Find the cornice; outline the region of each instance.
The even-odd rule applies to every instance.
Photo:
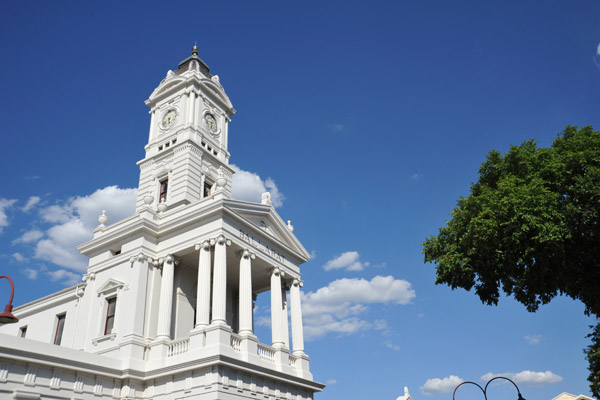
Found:
[[[94,251],[104,249],[112,244],[132,235],[146,235],[157,241],[160,236],[171,234],[186,227],[220,214],[228,217],[258,237],[263,237],[294,257],[301,263],[309,260],[309,255],[292,233],[283,230],[287,228],[279,216],[275,213],[271,207],[259,204],[242,202],[226,199],[215,199],[211,197],[168,211],[154,221],[143,218],[138,214],[109,226],[102,235],[77,247],[80,252],[85,255],[91,255]],[[259,214],[268,215],[277,223],[279,233],[296,246],[298,251],[277,237],[260,229],[237,212],[234,208],[253,211]]]
[[[80,289],[84,289],[88,284],[83,282],[46,296],[13,308],[13,312],[20,318],[26,317],[32,313],[35,313],[48,307],[52,307],[70,301],[79,297],[78,292]]]
[[[257,375],[267,378],[281,381],[304,387],[304,388],[315,391],[321,391],[325,386],[323,384],[264,367],[220,354],[217,354],[180,363],[147,371],[144,375],[144,379],[157,379],[165,376],[172,375],[201,367],[206,367],[215,365],[228,367],[233,369],[242,370],[250,374]]]
[[[230,100],[221,85],[218,85],[210,79],[199,76],[194,73],[185,73],[183,74],[170,77],[166,80],[160,83],[145,102],[148,107],[152,108],[162,101],[170,97],[178,91],[184,91],[189,88],[190,83],[198,88],[202,92],[209,95],[214,101],[230,115],[236,114]]]
[[[258,365],[220,354],[207,356],[148,370],[140,365],[141,368],[123,367],[123,361],[109,357],[68,348],[11,336],[0,333],[0,354],[4,359],[62,369],[70,370],[81,373],[100,376],[113,379],[132,379],[138,381],[154,379],[185,372],[203,367],[214,366],[221,366],[243,371],[247,373],[303,387],[308,390],[319,391],[326,387],[323,384]]]
[[[106,377],[121,379],[122,377],[121,361],[96,354],[86,352],[27,339],[13,337],[8,335],[0,334],[0,355],[4,358],[15,359],[23,362],[39,364],[55,368],[61,368],[96,375],[102,375]],[[61,356],[50,354],[57,352],[65,353]],[[40,351],[39,347],[47,347],[46,351]],[[88,362],[80,359],[85,358],[91,359]],[[12,339],[17,339],[21,341],[18,342]],[[142,377],[140,373],[137,378]],[[102,365],[112,365],[112,367]]]
[[[156,222],[140,217],[140,214],[135,214],[134,216],[127,218],[107,227],[107,228],[102,235],[76,247],[82,254],[87,255],[93,251],[118,241],[127,236],[140,233],[155,237],[158,233],[158,225]]]

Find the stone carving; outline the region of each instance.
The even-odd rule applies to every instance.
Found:
[[[412,398],[410,394],[409,393],[408,387],[405,386],[404,389],[404,395],[402,396],[397,397],[397,399],[395,400],[412,400]]]

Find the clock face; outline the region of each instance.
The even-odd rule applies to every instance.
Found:
[[[161,126],[163,129],[167,129],[171,127],[174,123],[177,117],[177,112],[175,109],[171,109],[164,114],[161,122]]]
[[[209,113],[207,113],[204,118],[209,131],[213,134],[217,133],[218,129],[217,123],[213,115]]]

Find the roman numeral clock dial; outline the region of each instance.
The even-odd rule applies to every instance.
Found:
[[[171,109],[164,114],[162,119],[161,122],[161,127],[164,129],[168,129],[173,125],[177,118],[177,112],[175,109]]]
[[[207,113],[204,118],[206,124],[208,129],[211,134],[216,135],[218,132],[218,126],[216,120],[212,114],[208,113]]]

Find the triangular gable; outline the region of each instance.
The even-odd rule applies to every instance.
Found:
[[[125,284],[122,282],[112,279],[108,279],[97,291],[98,294],[105,294],[111,292],[116,291],[123,288]]]
[[[556,397],[552,399],[555,400],[595,400],[592,398],[584,395],[580,395],[578,396],[565,392],[564,392],[559,395]]]
[[[286,224],[274,209],[273,207],[263,204],[234,200],[227,200],[224,206],[229,210],[264,232],[268,236],[284,245],[296,253],[306,261],[310,258],[310,255],[293,233],[289,229]]]

